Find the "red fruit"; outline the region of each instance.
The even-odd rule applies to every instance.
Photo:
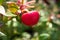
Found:
[[[37,23],[39,20],[40,15],[39,14],[37,11],[33,11],[26,13],[22,14],[21,18],[23,23],[28,26],[32,26],[36,24],[37,24]]]

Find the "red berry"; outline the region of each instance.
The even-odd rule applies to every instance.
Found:
[[[37,23],[39,20],[40,15],[39,14],[37,11],[33,11],[29,12],[22,14],[21,18],[23,23],[28,26],[32,26],[36,24],[37,24]]]

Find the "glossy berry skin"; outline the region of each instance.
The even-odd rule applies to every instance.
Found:
[[[23,23],[24,24],[28,26],[32,26],[38,23],[40,16],[38,12],[36,11],[32,11],[22,14],[21,19]]]

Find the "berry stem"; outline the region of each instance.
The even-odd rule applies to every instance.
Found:
[[[24,4],[24,0],[22,0],[22,6]]]
[[[24,4],[24,0],[22,0],[22,6]],[[22,9],[21,12],[23,11]]]

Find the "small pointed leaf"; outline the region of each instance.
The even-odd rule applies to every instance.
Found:
[[[5,12],[5,11],[4,7],[0,5],[0,14],[5,15],[6,15]]]

